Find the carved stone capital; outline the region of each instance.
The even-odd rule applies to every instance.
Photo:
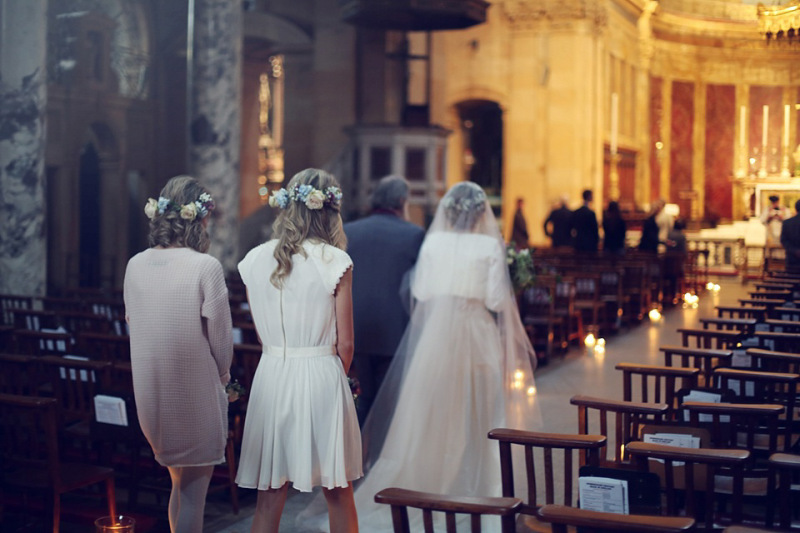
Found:
[[[513,30],[527,30],[544,26],[564,27],[572,22],[589,22],[598,30],[605,28],[608,23],[608,15],[605,3],[598,0],[540,0],[536,1],[526,0],[514,0],[501,3],[503,16],[507,19]]]

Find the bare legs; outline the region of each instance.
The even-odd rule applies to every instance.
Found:
[[[331,533],[358,533],[358,527],[356,510],[354,502],[352,484],[344,488],[322,489],[328,505],[330,530]],[[259,490],[254,518],[251,529],[251,533],[278,533],[280,521],[287,495],[288,484],[284,484],[280,489]]]
[[[284,484],[281,488],[275,489],[259,490],[254,518],[251,529],[251,533],[277,533],[279,529],[280,520],[286,499],[288,488],[288,484]]]
[[[203,529],[203,516],[206,497],[213,470],[213,464],[206,466],[168,467],[172,483],[168,514],[171,533],[195,533]]]
[[[358,526],[357,515],[354,501],[352,484],[343,488],[327,489],[323,488],[323,492],[328,504],[330,533],[358,533]]]

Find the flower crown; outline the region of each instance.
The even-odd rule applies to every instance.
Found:
[[[144,210],[147,217],[152,220],[157,214],[162,215],[168,210],[178,213],[182,219],[189,221],[195,220],[198,216],[201,219],[208,215],[210,211],[214,209],[215,204],[210,194],[204,191],[196,201],[181,205],[162,196],[157,200],[149,198],[145,206]]]
[[[310,210],[317,210],[321,209],[326,205],[335,208],[339,208],[341,204],[342,194],[340,188],[334,186],[328,187],[323,191],[319,190],[308,184],[298,184],[288,189],[282,188],[273,192],[269,198],[269,205],[273,207],[278,207],[284,209],[288,207],[290,201],[302,203]]]
[[[446,196],[442,201],[443,207],[449,210],[466,211],[476,211],[485,209],[486,195],[482,190],[475,190],[473,196],[464,196],[456,198],[451,194]]]

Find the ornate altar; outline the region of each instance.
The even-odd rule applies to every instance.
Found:
[[[733,179],[733,220],[741,220],[759,216],[763,207],[768,204],[768,197],[772,195],[779,196],[781,205],[793,208],[795,203],[800,197],[800,177],[784,177],[780,175],[769,175],[763,178],[750,177]]]

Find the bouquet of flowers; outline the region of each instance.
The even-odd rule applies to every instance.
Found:
[[[361,389],[359,380],[354,377],[348,377],[348,383],[350,387],[351,392],[353,396],[354,403],[358,404],[358,400],[361,393]]]
[[[532,257],[529,249],[516,250],[514,246],[508,246],[506,252],[506,260],[508,265],[510,278],[515,292],[518,294],[535,285],[536,276]]]
[[[228,396],[228,401],[232,403],[236,401],[240,398],[246,394],[246,388],[242,385],[235,379],[233,379],[226,385],[225,390]]]

